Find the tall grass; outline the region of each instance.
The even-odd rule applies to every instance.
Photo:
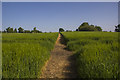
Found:
[[[45,63],[49,58],[50,56],[50,52],[53,48],[58,35],[58,33],[37,33],[33,34],[25,33],[21,34],[17,33],[6,33],[2,34],[2,74],[3,78],[40,78],[41,70]]]
[[[118,67],[118,47],[118,33],[116,32],[65,32],[61,33],[63,34],[66,40],[68,50],[74,51],[75,55],[76,55],[76,59],[78,74],[80,78],[118,78],[119,75],[118,75],[120,71]]]

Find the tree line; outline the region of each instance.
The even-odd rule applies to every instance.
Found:
[[[14,29],[10,27],[7,27],[9,28],[5,28],[7,29],[2,32],[5,33],[42,33],[42,31],[37,30],[35,26],[33,29],[34,30],[29,31],[31,30],[25,30],[21,27],[18,28],[18,32],[16,28]]]
[[[77,31],[102,31],[102,28],[99,26],[89,25],[88,22],[85,22],[81,24],[76,30]],[[61,29],[60,27],[59,32],[61,32],[65,31],[62,27]],[[66,30],[66,32],[71,32],[71,30]]]
[[[77,31],[102,31],[102,28],[100,26],[90,25],[89,26],[88,22],[85,22],[81,24],[76,30]],[[120,25],[119,23],[116,27],[115,25],[115,32],[120,32]],[[59,32],[64,32],[65,30],[63,28],[59,28]],[[73,30],[66,30],[66,32],[71,32]],[[106,32],[108,31],[103,31]],[[111,32],[111,31],[110,30],[110,32]]]
[[[76,30],[77,31],[102,31],[102,28],[100,26],[90,25],[89,26],[88,22],[85,22],[81,24]],[[14,29],[10,27],[7,27],[9,28],[5,28],[7,29],[2,32],[5,33],[42,33],[42,31],[37,30],[35,26],[33,29],[34,30],[29,31],[31,30],[25,30],[21,27],[18,28],[18,32],[16,28]],[[116,27],[115,25],[115,32],[120,32],[120,25],[119,23]],[[64,32],[65,30],[63,28],[59,28],[59,32]],[[66,32],[70,32],[73,30],[66,30]]]
[[[86,22],[82,23],[78,28],[78,29],[75,30],[77,31],[102,31],[102,28],[99,26],[90,25]]]

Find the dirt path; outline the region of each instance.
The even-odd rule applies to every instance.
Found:
[[[72,52],[65,50],[66,46],[60,43],[60,41],[64,39],[62,37],[59,33],[59,35],[56,42],[55,46],[51,53],[51,57],[49,61],[47,63],[43,70],[43,72],[41,76],[41,78],[76,78],[77,76],[76,72],[75,68],[76,70],[75,63],[75,58],[71,55],[73,55]]]

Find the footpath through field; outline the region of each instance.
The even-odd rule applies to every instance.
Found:
[[[75,78],[77,77],[75,63],[75,59],[71,51],[68,51],[64,48],[66,48],[66,46],[60,43],[63,39],[63,38],[59,33],[59,35],[56,42],[54,49],[52,50],[50,59],[45,66],[42,72],[41,78]]]

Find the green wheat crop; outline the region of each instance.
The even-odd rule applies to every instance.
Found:
[[[28,33],[6,33],[2,34],[2,77],[5,78],[40,78],[41,70],[45,63],[49,58],[50,56],[50,52],[53,48],[58,35],[58,33],[32,33],[34,34]]]
[[[73,51],[74,51],[76,58],[77,68],[79,77],[82,78],[118,78],[119,75],[118,75],[120,71],[118,67],[118,33],[116,32],[63,32],[62,34],[64,35],[67,45],[67,49]]]

